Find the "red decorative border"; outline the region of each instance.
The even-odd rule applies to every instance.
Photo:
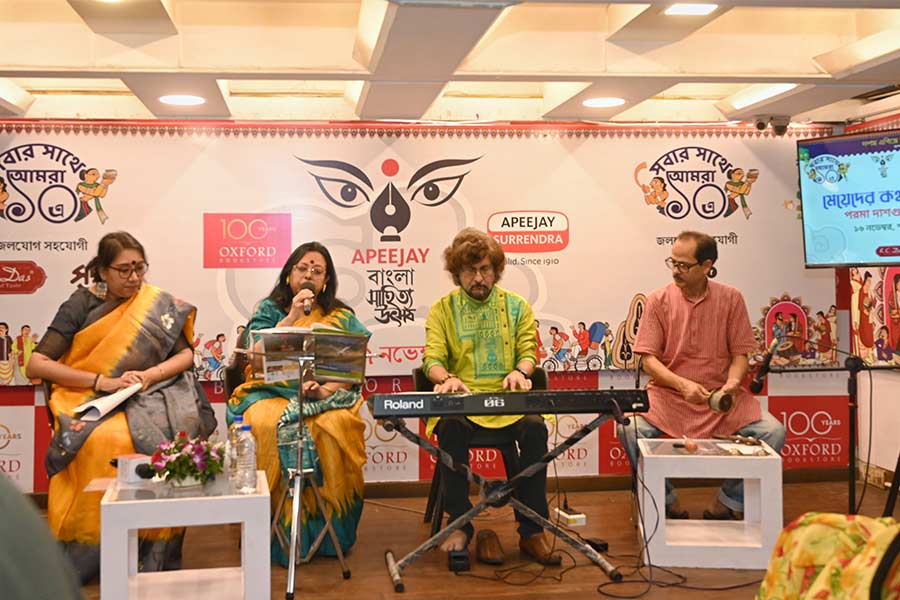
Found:
[[[735,124],[719,123],[675,124],[557,122],[501,122],[482,124],[438,124],[410,122],[331,121],[327,122],[242,121],[222,120],[200,121],[128,120],[115,121],[81,120],[15,119],[11,120],[0,120],[0,132],[11,134],[34,133],[173,136],[200,135],[223,137],[235,136],[246,137],[421,137],[426,138],[469,137],[524,138],[546,137],[550,138],[569,137],[602,138],[611,137],[718,137],[775,138],[769,129],[760,133],[752,124],[744,123]],[[824,137],[832,134],[832,127],[820,125],[802,125],[790,127],[786,136],[796,138]]]
[[[900,129],[900,114],[895,114],[889,116],[880,118],[865,122],[847,126],[844,133],[862,133]]]

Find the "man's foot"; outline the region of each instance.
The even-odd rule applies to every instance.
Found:
[[[479,562],[492,565],[502,565],[504,562],[504,553],[498,537],[494,530],[486,529],[478,532],[476,539],[476,557]]]
[[[703,519],[708,520],[743,520],[743,513],[741,512],[735,511],[726,506],[716,497],[712,506],[704,510],[703,515]]]
[[[561,563],[561,555],[551,553],[551,546],[542,532],[528,537],[520,537],[519,543],[519,547],[522,552],[539,563],[546,566],[559,566]]]
[[[671,519],[689,519],[690,517],[689,512],[682,507],[677,499],[670,504],[667,504],[665,508],[666,518]]]
[[[463,530],[455,530],[440,544],[440,549],[445,552],[464,550],[467,546],[469,541],[469,537]]]

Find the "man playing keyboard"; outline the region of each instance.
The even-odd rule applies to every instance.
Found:
[[[497,392],[503,390],[527,390],[531,388],[530,376],[535,366],[536,356],[535,320],[531,307],[522,297],[497,286],[505,266],[505,256],[500,244],[483,232],[470,227],[459,232],[444,253],[445,267],[458,287],[432,305],[426,321],[426,341],[423,368],[438,393],[465,392]],[[548,431],[541,415],[508,415],[431,418],[427,424],[427,433],[436,432],[440,448],[450,454],[455,462],[468,464],[468,448],[473,435],[482,428],[503,430],[519,444],[521,469],[537,462],[547,450]],[[542,564],[559,566],[561,557],[551,555],[551,547],[540,526],[523,517],[517,523],[521,550]],[[445,484],[445,507],[451,522],[472,507],[466,478],[440,463]],[[516,494],[520,501],[546,519],[549,515],[546,493],[546,468],[519,484]],[[472,525],[468,524],[450,535],[440,547],[445,551],[466,549],[474,531]],[[489,544],[485,539],[484,549],[479,550],[479,560],[498,562],[499,544]]]

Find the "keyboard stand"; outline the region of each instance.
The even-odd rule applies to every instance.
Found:
[[[617,422],[627,424],[627,420],[617,406],[614,414],[602,414],[589,423],[584,425],[567,439],[548,452],[538,461],[520,471],[517,475],[503,482],[487,481],[464,464],[456,464],[451,456],[421,436],[407,428],[402,418],[392,417],[384,419],[383,426],[387,431],[395,430],[408,440],[424,449],[449,468],[466,476],[467,480],[478,485],[481,498],[477,504],[397,561],[392,550],[388,549],[385,554],[386,566],[396,592],[404,592],[404,587],[401,572],[428,551],[438,546],[453,532],[464,526],[489,507],[500,507],[508,503],[520,513],[575,548],[603,570],[612,581],[620,581],[623,575],[601,554],[588,545],[584,544],[549,520],[542,517],[514,497],[515,485],[518,480],[530,477],[545,467],[561,454],[590,434],[606,421],[614,418]]]

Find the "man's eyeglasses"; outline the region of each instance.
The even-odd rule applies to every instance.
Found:
[[[485,279],[492,276],[494,272],[493,266],[489,265],[485,265],[477,269],[470,266],[466,266],[461,268],[461,274],[465,275],[468,277],[474,277],[476,273],[480,274]]]
[[[293,270],[297,272],[301,277],[306,277],[308,273],[313,277],[320,277],[324,275],[326,271],[324,267],[318,266],[307,267],[306,265],[298,264],[293,267]]]
[[[136,274],[139,278],[145,275],[149,268],[149,264],[144,262],[138,263],[127,266],[110,266],[109,269],[117,272],[121,279],[126,280],[130,278],[132,274]]]
[[[663,261],[668,269],[675,271],[684,272],[689,270],[694,267],[700,264],[699,262],[687,263],[676,261],[670,257]]]

